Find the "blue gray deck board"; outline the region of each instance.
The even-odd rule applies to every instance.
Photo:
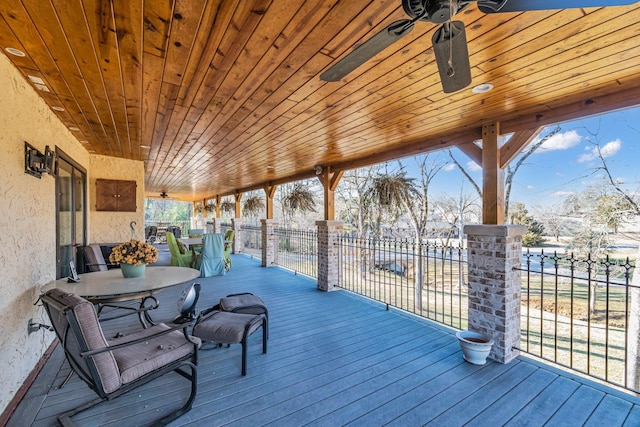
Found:
[[[316,289],[314,280],[277,268],[262,268],[257,260],[234,255],[234,267],[227,275],[199,280],[203,287],[198,309],[208,308],[228,293],[248,291],[261,296],[268,306],[270,315],[270,336],[267,355],[262,355],[260,333],[250,337],[247,377],[240,376],[240,345],[200,351],[198,394],[192,410],[170,426],[303,426],[360,426],[399,425],[470,426],[577,425],[640,426],[640,399],[522,356],[506,366],[492,361],[481,367],[464,362],[452,330],[395,310],[387,311],[385,306],[345,292],[322,293]],[[172,373],[111,402],[106,402],[74,418],[80,426],[140,426],[167,410],[168,405],[179,405],[187,395],[188,382]],[[76,376],[62,389],[57,388],[69,370],[58,348],[9,422],[9,426],[55,426],[57,414],[95,396]],[[162,306],[152,314],[156,320],[171,320],[176,314],[175,302],[183,287],[177,286],[157,294]],[[139,327],[134,317],[108,321],[103,326],[107,336]]]

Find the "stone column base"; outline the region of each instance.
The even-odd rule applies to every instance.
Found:
[[[338,239],[342,232],[343,224],[341,221],[326,220],[316,222],[318,243],[318,288],[323,291],[331,291],[336,290],[339,285],[339,244]]]
[[[468,305],[469,329],[490,336],[495,340],[489,357],[501,363],[507,363],[519,355],[519,351],[513,348],[520,346],[521,274],[516,268],[520,267],[522,251],[521,237],[526,231],[526,226],[516,225],[468,225],[463,228],[467,238],[468,268]]]

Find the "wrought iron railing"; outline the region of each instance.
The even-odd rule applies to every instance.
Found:
[[[631,285],[633,266],[628,259],[616,260],[607,257],[601,260],[592,259],[591,255],[580,259],[571,254],[545,253],[535,254],[527,251],[523,256],[522,283],[521,351],[525,352],[616,385],[638,392],[638,385],[631,377],[634,371],[640,369],[637,328],[640,319],[638,315],[631,315],[633,305],[637,314],[640,309],[640,289]]]
[[[437,244],[383,239],[365,239],[343,236],[339,239],[340,253],[340,287],[383,303],[459,329],[467,328],[467,264],[463,248]]]
[[[232,223],[228,222],[222,222],[220,226],[220,232],[224,234],[228,231],[226,230],[232,229],[233,227]]]
[[[525,252],[523,256],[522,283],[521,351],[638,393],[640,380],[632,379],[634,373],[640,378],[640,343],[636,345],[640,328],[640,289],[630,284],[634,267],[628,259],[617,260],[607,257],[603,260],[595,260],[588,256],[583,259],[568,255]],[[342,236],[338,239],[339,251],[339,287],[400,309],[458,329],[466,329],[468,320],[467,267],[466,252],[463,248],[432,243],[416,243],[408,240],[368,239]],[[278,228],[274,231],[278,241],[276,265],[317,278],[317,232]],[[246,253],[251,248],[258,250],[262,243],[260,227],[243,226]],[[260,257],[262,252],[256,251],[255,257]]]
[[[244,252],[252,257],[259,258],[259,260],[262,256],[262,230],[261,226],[243,225],[241,226],[244,243]]]
[[[277,265],[314,278],[318,278],[317,269],[318,238],[316,230],[298,230],[283,228],[275,228],[275,234],[278,240],[276,257],[275,261]]]

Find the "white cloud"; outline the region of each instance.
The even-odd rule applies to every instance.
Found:
[[[575,194],[575,192],[569,191],[558,191],[551,194],[554,197],[566,197]]]
[[[474,161],[469,161],[467,164],[468,169],[473,172],[481,171],[482,170],[481,166],[477,165]]]
[[[531,190],[535,189],[536,187],[532,185],[528,185],[527,184],[526,189]]]
[[[455,164],[451,163],[447,163],[442,169],[444,171],[451,171],[455,169],[456,168]]]
[[[579,144],[582,138],[575,130],[571,130],[563,133],[559,133],[554,135],[548,139],[540,146],[536,152],[539,153],[550,151],[565,150],[569,149]],[[541,140],[538,138],[536,138],[533,143],[534,144]]]
[[[600,153],[603,158],[607,158],[615,155],[621,148],[622,142],[621,144],[620,138],[609,142],[600,148]],[[598,147],[594,147],[589,149],[587,153],[583,154],[578,157],[578,162],[583,163],[588,162],[594,160],[598,157]]]

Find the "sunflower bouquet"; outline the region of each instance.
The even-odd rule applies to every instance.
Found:
[[[132,239],[117,246],[113,249],[109,257],[109,262],[116,264],[124,263],[137,266],[143,264],[149,264],[157,261],[158,257],[158,250],[150,244],[137,240]]]

